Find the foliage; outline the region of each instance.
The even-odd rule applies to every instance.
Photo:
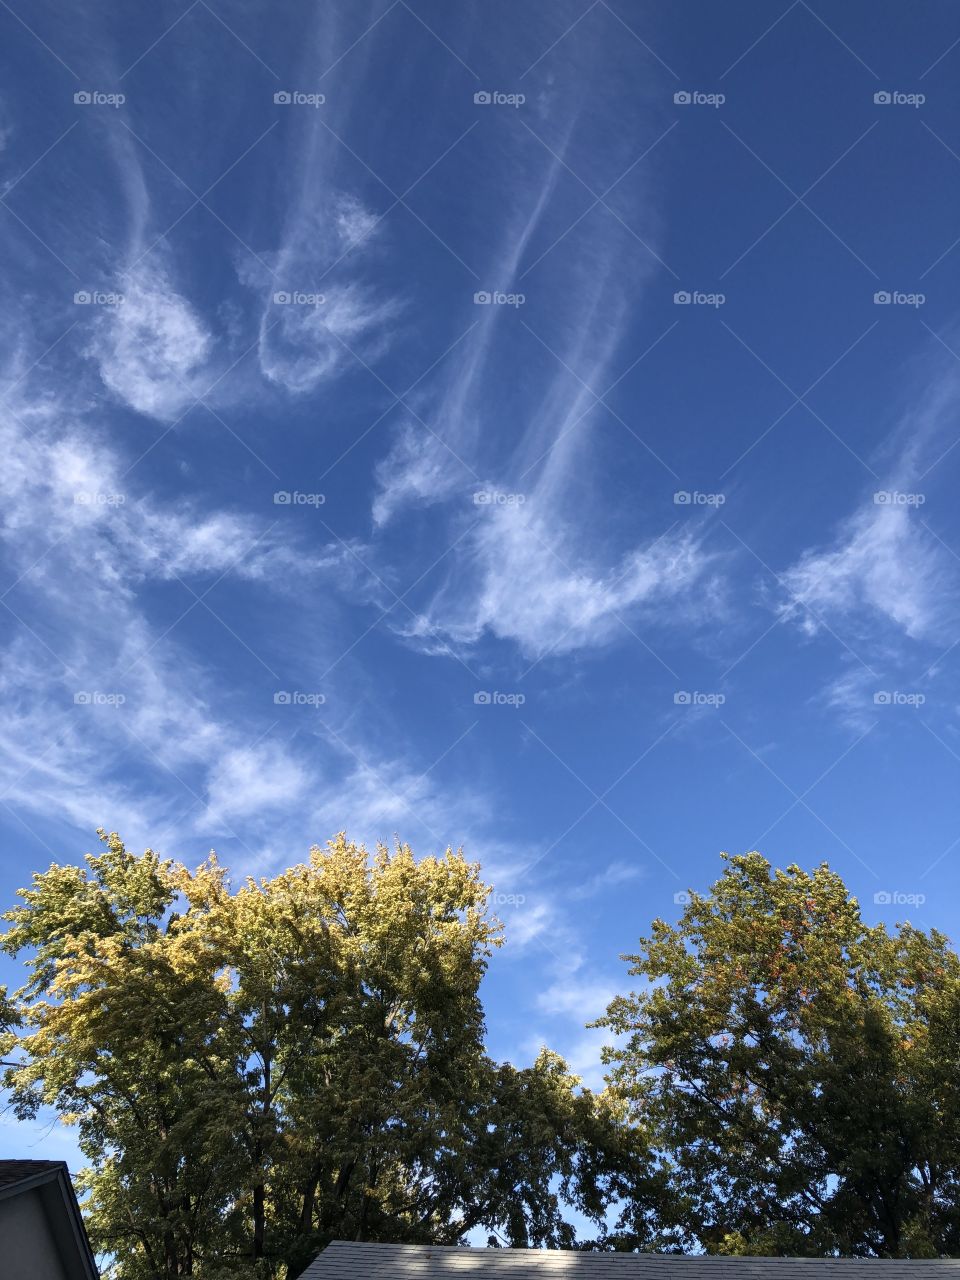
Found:
[[[0,1006],[0,1027],[8,1088],[21,1117],[47,1104],[76,1126],[89,1166],[82,1179],[88,1227],[116,1280],[182,1277],[294,1277],[331,1238],[454,1243],[481,1226],[516,1244],[573,1244],[563,1206],[573,1206],[601,1226],[607,1203],[626,1184],[640,1186],[642,1155],[618,1105],[596,1099],[547,1050],[527,1069],[495,1064],[486,1056],[479,985],[500,928],[486,913],[488,890],[460,853],[417,860],[406,845],[369,854],[340,836],[302,865],[233,889],[214,856],[193,872],[148,850],[132,855],[116,834],[100,833],[105,849],[82,867],[53,865],[20,894],[21,904],[6,913],[5,951],[27,957],[29,981]]]
[[[480,984],[500,932],[477,868],[458,853],[417,860],[405,845],[368,853],[340,836],[299,867],[234,888],[214,856],[194,871],[101,833],[104,849],[81,867],[52,865],[5,915],[4,950],[25,957],[28,977],[20,991],[0,994],[0,1047],[6,1087],[21,1117],[52,1105],[77,1131],[89,1164],[81,1183],[90,1231],[115,1280],[293,1280],[331,1238],[453,1243],[480,1229],[495,1243],[557,1247],[704,1249],[712,1253],[916,1257],[960,1254],[960,961],[940,933],[867,926],[840,877],[828,869],[774,871],[758,852],[732,858],[708,895],[693,895],[676,925],[657,920],[629,964],[640,989],[614,1000],[600,1024],[613,1032],[608,1090],[594,1095],[546,1048],[529,1067],[493,1062],[485,1051]],[[578,1241],[570,1215],[593,1223],[594,1239]]]
[[[613,1092],[659,1150],[669,1191],[661,1201],[662,1227],[678,1241],[716,1253],[884,1256],[960,1255],[960,961],[941,934],[900,925],[894,934],[866,924],[839,876],[824,865],[808,875],[795,866],[776,873],[759,853],[732,858],[709,895],[693,895],[676,926],[656,920],[629,972],[647,981],[639,991],[614,999],[601,1023],[622,1038],[606,1052]],[[630,1245],[630,1205],[621,1224],[620,1244]]]

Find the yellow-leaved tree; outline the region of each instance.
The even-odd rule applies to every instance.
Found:
[[[557,1056],[546,1051],[527,1069],[493,1062],[486,1053],[479,985],[501,929],[487,913],[488,888],[460,852],[419,859],[404,845],[369,853],[341,836],[286,872],[233,887],[214,856],[194,871],[149,851],[135,856],[115,834],[100,833],[105,849],[82,866],[52,865],[6,914],[5,951],[25,957],[30,977],[0,1005],[5,1082],[20,1116],[50,1105],[76,1126],[89,1166],[82,1179],[88,1228],[110,1274],[120,1280],[183,1276],[293,1278],[331,1238],[453,1243],[480,1226],[515,1244],[568,1245],[575,1241],[565,1207],[601,1225],[611,1198],[643,1186],[645,1162],[641,1133],[623,1124],[625,1109],[582,1088]]]

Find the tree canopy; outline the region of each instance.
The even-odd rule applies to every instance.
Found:
[[[706,895],[693,894],[676,926],[657,920],[630,960],[630,974],[645,979],[639,991],[614,999],[601,1023],[621,1038],[606,1051],[612,1092],[652,1137],[669,1191],[659,1206],[665,1239],[719,1253],[915,1257],[960,1254],[960,962],[943,935],[900,924],[894,932],[864,924],[857,902],[826,864],[807,874],[795,865],[775,873],[759,853],[729,858],[723,875]],[[621,1223],[622,1243],[630,1244],[630,1206]]]
[[[730,858],[710,892],[692,895],[676,924],[657,919],[628,961],[636,989],[615,999],[597,1025],[609,1030],[607,1089],[593,1093],[547,1048],[527,1067],[495,1062],[487,1053],[480,984],[500,934],[478,866],[457,853],[417,859],[405,844],[368,852],[341,836],[285,872],[233,886],[214,856],[194,870],[101,832],[102,853],[37,874],[5,918],[4,950],[25,960],[27,979],[15,993],[0,992],[0,1052],[11,1102],[23,1118],[49,1106],[75,1126],[89,1164],[80,1181],[88,1227],[113,1280],[293,1280],[331,1238],[455,1244],[480,1229],[496,1244],[827,1256],[960,1256],[960,960],[939,932],[866,925],[856,900],[831,868],[775,870],[758,852]]]
[[[233,888],[214,856],[193,872],[150,851],[135,856],[115,834],[100,833],[105,848],[81,867],[53,865],[21,893],[21,904],[6,913],[5,950],[27,956],[28,982],[8,1000],[3,1057],[20,1061],[4,1077],[21,1117],[51,1105],[77,1127],[89,1166],[82,1183],[91,1238],[118,1280],[178,1277],[294,1277],[331,1238],[452,1243],[481,1226],[513,1245],[571,1245],[576,1237],[564,1213],[572,1207],[598,1224],[634,1157],[615,1103],[595,1100],[548,1050],[527,1068],[495,1063],[486,1055],[479,984],[501,929],[486,913],[488,890],[459,852],[417,860],[406,845],[369,854],[340,836],[301,866]]]

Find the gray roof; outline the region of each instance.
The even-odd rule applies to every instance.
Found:
[[[855,1280],[866,1275],[875,1280],[960,1280],[960,1259],[924,1260],[705,1257],[701,1256],[547,1250],[469,1248],[465,1247],[373,1244],[337,1241],[330,1244],[301,1276],[301,1280],[532,1280],[786,1280]]]
[[[24,1159],[2,1159],[0,1163],[0,1195],[17,1193],[26,1188],[48,1180],[55,1180],[66,1167],[63,1161]]]

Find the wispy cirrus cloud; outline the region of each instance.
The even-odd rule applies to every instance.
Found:
[[[377,279],[376,268],[383,262],[386,221],[349,188],[340,171],[345,150],[326,121],[315,118],[302,119],[292,131],[284,217],[279,242],[252,257],[247,253],[238,258],[239,280],[260,295],[257,353],[260,370],[268,381],[297,396],[307,395],[348,369],[378,361],[392,344],[405,303]]]
[[[420,849],[469,840],[479,850],[492,815],[476,788],[451,788],[412,761],[374,750],[347,692],[344,715],[285,720],[270,691],[282,682],[271,676],[259,706],[252,688],[261,689],[275,653],[252,635],[242,636],[205,604],[210,586],[244,584],[246,613],[255,612],[257,599],[305,599],[315,592],[326,614],[338,590],[353,590],[358,570],[346,544],[306,547],[262,517],[194,502],[185,496],[166,502],[139,483],[125,454],[80,412],[37,386],[20,387],[0,413],[0,444],[7,462],[0,479],[0,554],[4,570],[4,614],[9,624],[0,667],[0,803],[24,822],[89,833],[99,824],[122,831],[132,843],[150,843],[185,856],[199,842],[230,841],[235,869],[264,869],[270,858],[289,861],[342,827],[369,843],[401,833]],[[235,645],[259,677],[238,697],[237,676],[225,672],[217,644]],[[219,639],[211,649],[180,623],[200,612]],[[176,588],[171,609],[157,593]]]
[[[305,292],[301,284],[295,284],[288,290],[276,291],[273,305],[265,308],[261,318],[258,354],[261,371],[268,380],[295,394],[306,394],[360,360],[364,363],[376,361],[389,345],[391,338],[390,323],[399,315],[400,307],[396,300],[380,297],[373,289],[358,283],[327,285],[321,301],[298,303],[298,295]],[[308,282],[319,273],[314,259],[292,259],[281,278]]]
[[[377,463],[372,513],[375,525],[382,528],[405,509],[437,505],[464,491],[479,478],[469,458],[475,461],[485,419],[492,410],[488,404],[501,319],[494,307],[482,307],[471,314],[456,345],[457,360],[443,369],[413,401],[420,421],[408,416],[402,423],[390,451]],[[530,250],[564,169],[560,156],[546,159],[541,155],[531,197],[510,219],[489,274],[504,288],[510,288]],[[424,430],[423,413],[439,424],[442,433]]]
[[[117,290],[124,297],[121,304],[102,308],[88,352],[97,363],[104,385],[122,402],[139,413],[165,421],[173,420],[207,390],[212,379],[210,361],[216,343],[212,334],[190,301],[172,285],[169,275],[156,266],[139,265],[129,272],[121,274]]]
[[[404,303],[377,279],[385,230],[381,217],[340,179],[337,162],[345,154],[328,126],[312,112],[290,112],[249,144],[251,155],[288,154],[289,164],[278,167],[284,215],[265,246],[258,231],[243,224],[230,236],[228,258],[243,290],[211,312],[191,289],[168,231],[179,227],[182,218],[171,218],[166,188],[174,174],[163,164],[159,180],[139,131],[116,123],[107,132],[126,213],[115,233],[122,250],[102,254],[94,275],[124,297],[121,305],[98,308],[86,352],[112,396],[135,412],[166,422],[176,421],[199,398],[215,392],[217,402],[250,396],[250,381],[224,380],[252,346],[260,376],[269,384],[302,397],[349,368],[379,359],[392,343]],[[332,56],[340,15],[333,11],[317,21],[317,31],[304,43],[302,74],[307,79]],[[284,118],[292,125],[289,144],[281,145],[276,126]]]
[[[787,597],[779,606],[782,617],[794,620],[807,634],[815,634],[825,622],[850,626],[856,635],[882,640],[878,627],[911,641],[935,641],[949,635],[957,619],[956,594],[960,563],[937,533],[926,511],[939,486],[939,464],[953,447],[954,424],[960,396],[960,383],[952,367],[925,381],[915,401],[883,447],[888,460],[884,476],[864,495],[857,509],[839,523],[832,542],[805,550],[780,578]]]
[[[469,518],[461,513],[473,501],[471,520],[475,527],[459,542],[446,582],[407,633],[430,646],[437,637],[468,646],[486,634],[515,643],[524,654],[535,657],[603,644],[645,614],[665,619],[664,606],[688,620],[708,614],[715,600],[714,559],[704,548],[700,530],[665,530],[611,555],[609,542],[596,522],[588,482],[597,462],[598,389],[609,383],[627,309],[626,290],[618,279],[614,236],[599,244],[578,278],[564,282],[570,296],[556,303],[557,314],[544,381],[532,384],[533,399],[517,427],[512,448],[493,477],[486,468],[484,426],[490,428],[497,415],[496,368],[505,319],[486,311],[475,347],[442,389],[437,404],[420,416],[444,424],[442,437],[407,421],[389,456],[380,463],[373,512],[375,526],[384,527],[406,508],[445,504],[449,542],[458,539]],[[547,362],[532,326],[515,325],[515,338]],[[539,200],[521,239],[528,242],[542,213]]]
[[[547,653],[562,654],[608,641],[619,632],[627,632],[645,610],[655,613],[683,598],[694,585],[704,580],[708,558],[693,534],[651,540],[649,544],[632,549],[614,566],[591,563],[576,545],[577,533],[566,521],[555,519],[545,501],[535,496],[523,506],[497,506],[484,516],[471,544],[471,561],[459,567],[459,580],[437,595],[428,618],[420,618],[406,633],[428,640],[439,634],[465,646],[476,642],[485,633],[516,643],[526,656],[538,658]],[[469,594],[461,592],[465,566],[473,583]]]
[[[810,635],[819,629],[818,615],[852,621],[859,631],[872,622],[888,623],[912,640],[936,638],[952,612],[952,593],[946,588],[955,575],[936,538],[923,527],[915,509],[905,506],[879,505],[871,499],[842,526],[832,547],[808,551],[781,577],[789,598],[780,608],[784,616],[792,618]]]
[[[245,820],[253,832],[279,807],[294,808],[317,778],[316,760],[268,736],[271,721],[247,708],[236,709],[221,676],[178,628],[215,581],[247,581],[256,591],[281,593],[307,581],[328,581],[346,553],[342,547],[305,553],[261,519],[188,501],[163,502],[137,484],[124,457],[80,416],[54,400],[21,393],[17,410],[0,411],[0,444],[9,463],[0,479],[0,543],[7,579],[3,606],[11,628],[3,654],[4,725],[0,731],[0,792],[6,805],[88,830],[100,823],[126,827],[147,840],[189,813],[195,830],[223,830]],[[153,589],[165,582],[184,588],[183,602],[170,613],[157,613]]]
[[[165,580],[224,573],[281,585],[285,575],[331,567],[349,558],[346,548],[337,545],[318,552],[298,553],[273,525],[240,511],[213,510],[185,496],[164,503],[142,489],[129,474],[129,463],[100,435],[62,405],[22,406],[20,412],[0,412],[0,441],[9,464],[0,476],[0,497],[3,501],[2,527],[12,562],[29,572],[29,582],[71,591],[77,577],[88,577],[95,602],[102,605],[121,596],[131,597],[145,579]]]

